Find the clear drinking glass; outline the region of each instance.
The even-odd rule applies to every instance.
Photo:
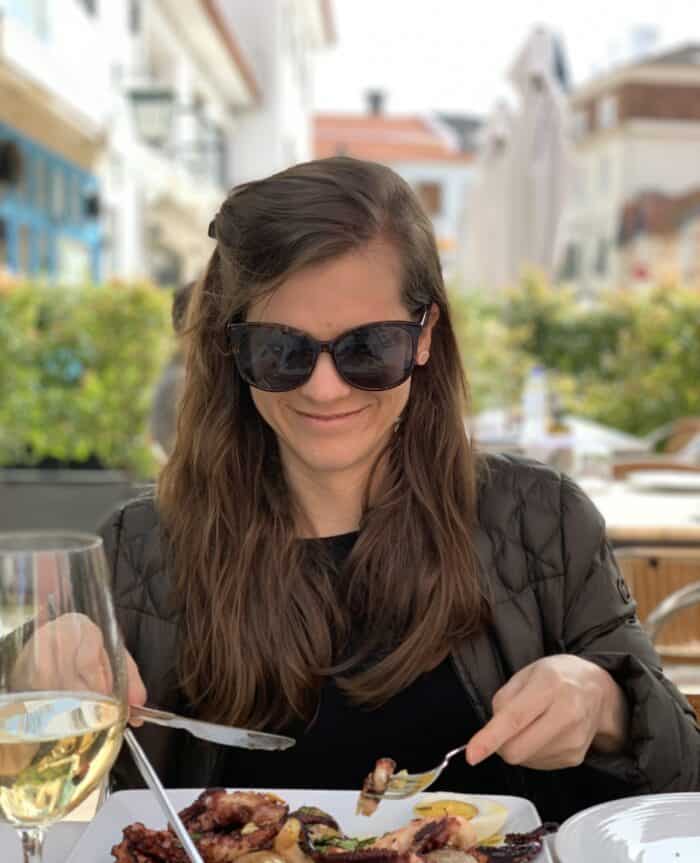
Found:
[[[0,533],[0,815],[17,828],[22,842],[24,863],[41,863],[44,830],[73,810],[100,784],[119,752],[127,716],[125,655],[115,617],[109,585],[108,566],[100,538],[85,534],[58,532]]]

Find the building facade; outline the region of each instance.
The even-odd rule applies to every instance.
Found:
[[[266,0],[263,15],[260,5],[246,0],[217,0],[227,22],[234,27],[251,61],[265,97],[255,111],[242,112],[236,133],[231,142],[231,155],[237,181],[244,182],[282,169],[286,166],[311,159],[313,155],[312,124],[313,78],[313,57],[316,52],[326,49],[335,41],[334,22],[330,0]]]
[[[698,248],[693,242],[696,213],[692,202],[700,187],[700,44],[689,44],[621,67],[593,81],[572,94],[572,106],[578,165],[576,193],[568,216],[569,245],[561,278],[575,284],[583,295],[594,296],[606,288],[633,286],[673,275],[684,276],[697,270],[700,264],[692,259]]]
[[[237,182],[271,172],[310,155],[310,55],[333,32],[329,0],[270,0],[274,15],[262,15],[259,4],[196,0],[188,4],[167,0],[0,0],[0,268],[66,282],[84,279],[145,278],[171,285],[199,276],[213,246],[206,229],[227,191]],[[276,57],[277,47],[283,43],[290,49]],[[293,43],[296,66],[290,68]]]
[[[381,94],[373,93],[369,97],[369,105],[367,114],[340,114],[318,113],[315,118],[315,156],[321,158],[337,155],[346,155],[386,164],[407,180],[416,192],[433,223],[445,278],[450,281],[456,274],[459,240],[462,235],[465,209],[468,205],[475,150],[474,135],[480,122],[472,117],[427,115],[393,115],[384,113]]]

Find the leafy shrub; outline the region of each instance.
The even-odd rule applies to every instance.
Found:
[[[568,411],[635,434],[644,434],[684,415],[700,415],[700,293],[669,283],[645,291],[639,290],[602,295],[596,303],[577,301],[572,292],[550,285],[535,274],[529,274],[517,289],[496,301],[486,301],[482,296],[464,295],[454,298],[459,339],[467,372],[471,380],[475,412],[496,405],[507,407],[518,404],[524,375],[534,361],[548,367],[549,378]]]
[[[128,469],[141,476],[151,476],[154,468],[146,429],[153,387],[171,346],[168,293],[146,283],[89,285],[68,289],[31,282],[0,283],[0,465],[34,465],[53,460],[66,464],[96,461],[104,467]]]

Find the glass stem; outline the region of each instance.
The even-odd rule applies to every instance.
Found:
[[[23,863],[42,863],[43,857],[43,845],[45,833],[43,829],[35,827],[33,828],[24,828],[19,831],[21,836],[23,856]]]

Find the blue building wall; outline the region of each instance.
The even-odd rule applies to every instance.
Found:
[[[98,191],[99,184],[95,176],[32,140],[0,121],[0,141],[14,141],[21,150],[23,167],[21,180],[16,184],[0,183],[0,220],[3,224],[6,264],[11,272],[47,276],[52,279],[61,277],[65,262],[60,259],[69,246],[78,251],[85,251],[88,259],[89,276],[96,282],[100,277],[101,235],[99,220],[87,212],[86,199]]]

